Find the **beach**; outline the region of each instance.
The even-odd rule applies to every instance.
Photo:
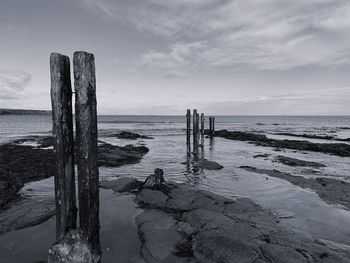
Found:
[[[139,147],[147,147],[150,151],[142,153],[136,161],[121,163],[114,166],[107,162],[100,164],[100,180],[113,180],[124,177],[134,177],[142,182],[158,167],[164,170],[164,176],[167,182],[182,183],[199,191],[205,190],[232,200],[239,198],[248,198],[265,210],[271,212],[280,226],[291,231],[296,231],[344,251],[349,251],[350,215],[348,199],[341,200],[328,194],[322,189],[339,183],[346,194],[350,180],[348,173],[350,166],[349,159],[346,155],[327,151],[311,151],[310,149],[258,143],[254,138],[242,139],[229,139],[222,137],[206,138],[199,156],[218,163],[224,167],[218,170],[209,170],[193,165],[186,155],[185,118],[181,116],[101,116],[98,120],[100,145],[109,144],[120,149],[130,144]],[[261,116],[239,117],[217,117],[216,119],[216,130],[225,130],[266,136],[270,140],[290,140],[296,145],[305,143],[322,144],[319,149],[327,149],[326,144],[340,143],[345,147],[350,144],[346,139],[350,137],[350,117],[292,117],[284,116],[267,117]],[[130,262],[130,259],[139,260],[140,249],[142,245],[138,235],[137,216],[145,211],[135,199],[135,193],[115,193],[107,189],[100,189],[100,213],[103,262],[113,262],[113,257],[121,257],[119,262]],[[2,241],[7,240],[6,245],[0,247],[0,260],[8,263],[15,254],[20,260],[32,254],[29,262],[45,260],[47,250],[54,240],[54,220],[52,215],[37,224],[9,231],[0,235]],[[51,151],[50,145],[38,145],[38,138],[50,137],[51,129],[50,116],[8,116],[0,116],[0,122],[7,125],[0,125],[1,141],[2,145],[19,139],[28,138],[24,141],[17,141],[18,147],[40,148],[44,151]],[[20,198],[42,200],[53,198],[53,179],[49,175],[23,182],[24,186],[20,191]],[[127,131],[152,137],[153,138],[119,138],[115,135],[122,131]],[[33,244],[29,242],[23,243],[23,237],[35,236],[42,241]],[[15,209],[20,206],[14,202],[5,209]],[[315,180],[322,188],[318,189],[310,180]],[[27,140],[31,136],[40,136],[32,140]],[[125,240],[122,245],[119,240]],[[112,154],[116,155],[115,148]]]

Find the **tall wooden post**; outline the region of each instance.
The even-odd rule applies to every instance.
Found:
[[[204,113],[201,113],[201,128],[200,132],[201,136],[201,145],[203,148],[204,144]]]
[[[80,227],[86,235],[90,243],[92,252],[101,255],[101,250],[99,232],[100,225],[99,222],[99,180],[98,159],[97,120],[96,97],[96,91],[95,68],[94,55],[86,52],[75,52],[73,60],[74,68],[75,93],[76,99],[75,105],[76,123],[77,162],[78,168],[78,185],[79,211]]]
[[[56,53],[51,53],[50,58],[51,88],[52,118],[54,143],[54,151],[56,158],[56,163],[54,180],[55,184],[56,218],[56,240],[60,238],[70,230],[76,228],[77,213],[75,191],[74,158],[73,131],[72,108],[72,96],[70,72],[70,64],[69,57]]]
[[[190,154],[191,150],[190,140],[191,134],[191,113],[190,109],[187,109],[186,120],[187,118],[186,134],[187,153],[188,154]]]
[[[193,151],[196,152],[197,152],[197,141],[198,143],[197,138],[197,132],[196,125],[197,113],[197,109],[194,109],[193,112]]]

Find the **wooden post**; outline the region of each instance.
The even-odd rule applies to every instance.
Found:
[[[96,97],[96,91],[95,68],[94,55],[86,52],[75,52],[73,60],[74,69],[75,93],[76,134],[77,154],[78,176],[78,188],[80,228],[86,235],[90,243],[92,252],[101,255],[101,250],[99,232],[100,225],[99,222],[99,181],[98,158],[97,120]]]
[[[52,118],[54,143],[54,151],[56,158],[56,163],[54,180],[55,184],[56,219],[56,240],[60,238],[70,230],[76,228],[77,213],[75,191],[74,158],[73,131],[72,108],[72,96],[70,72],[70,64],[69,57],[56,53],[51,53],[50,58],[51,88]]]
[[[212,136],[212,117],[209,117],[209,135],[211,139]]]
[[[196,132],[197,134],[196,125],[197,113],[197,109],[194,109],[193,112],[193,151],[196,152],[198,147],[197,146],[197,136]]]
[[[216,135],[215,134],[215,117],[212,117],[212,136]]]
[[[187,109],[186,120],[187,118],[186,137],[187,135],[186,139],[187,149],[187,154],[190,154],[191,150],[190,140],[191,134],[191,113],[190,109]]]
[[[199,135],[200,137],[199,122],[200,118],[199,117],[199,113],[197,113],[196,120],[196,136],[197,134],[196,138],[197,142],[196,141],[197,148],[199,145]]]
[[[201,113],[201,133],[200,131],[201,135],[201,145],[203,148],[204,144],[204,113]]]

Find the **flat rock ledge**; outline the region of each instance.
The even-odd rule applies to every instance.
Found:
[[[306,178],[301,176],[293,175],[289,173],[285,173],[274,169],[275,170],[264,169],[248,166],[241,166],[240,168],[244,169],[247,171],[278,178],[285,180],[295,185],[305,189],[311,189],[319,195],[321,199],[330,204],[338,204],[350,209],[350,183],[341,180],[330,178],[323,177],[311,178]]]
[[[55,202],[54,198],[47,197],[42,199],[28,198],[24,198],[17,200],[15,204],[9,208],[0,212],[0,234],[36,225],[44,222],[55,215]]]
[[[182,184],[167,182],[156,188],[139,188],[136,194],[135,200],[145,211],[136,217],[139,235],[142,242],[141,254],[145,261],[154,263],[161,262],[199,262],[208,263],[219,262],[259,263],[268,262],[272,263],[323,262],[350,262],[350,252],[329,247],[323,242],[303,233],[291,232],[279,224],[279,219],[270,212],[265,210],[248,198],[229,199],[213,193]]]

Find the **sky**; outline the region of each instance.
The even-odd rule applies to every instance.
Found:
[[[184,115],[187,108],[195,108],[209,115],[350,115],[350,1],[344,0],[141,0],[0,0],[0,108],[51,109],[49,60],[50,52],[59,52],[72,58],[74,51],[83,50],[95,54],[98,114],[141,114]]]

